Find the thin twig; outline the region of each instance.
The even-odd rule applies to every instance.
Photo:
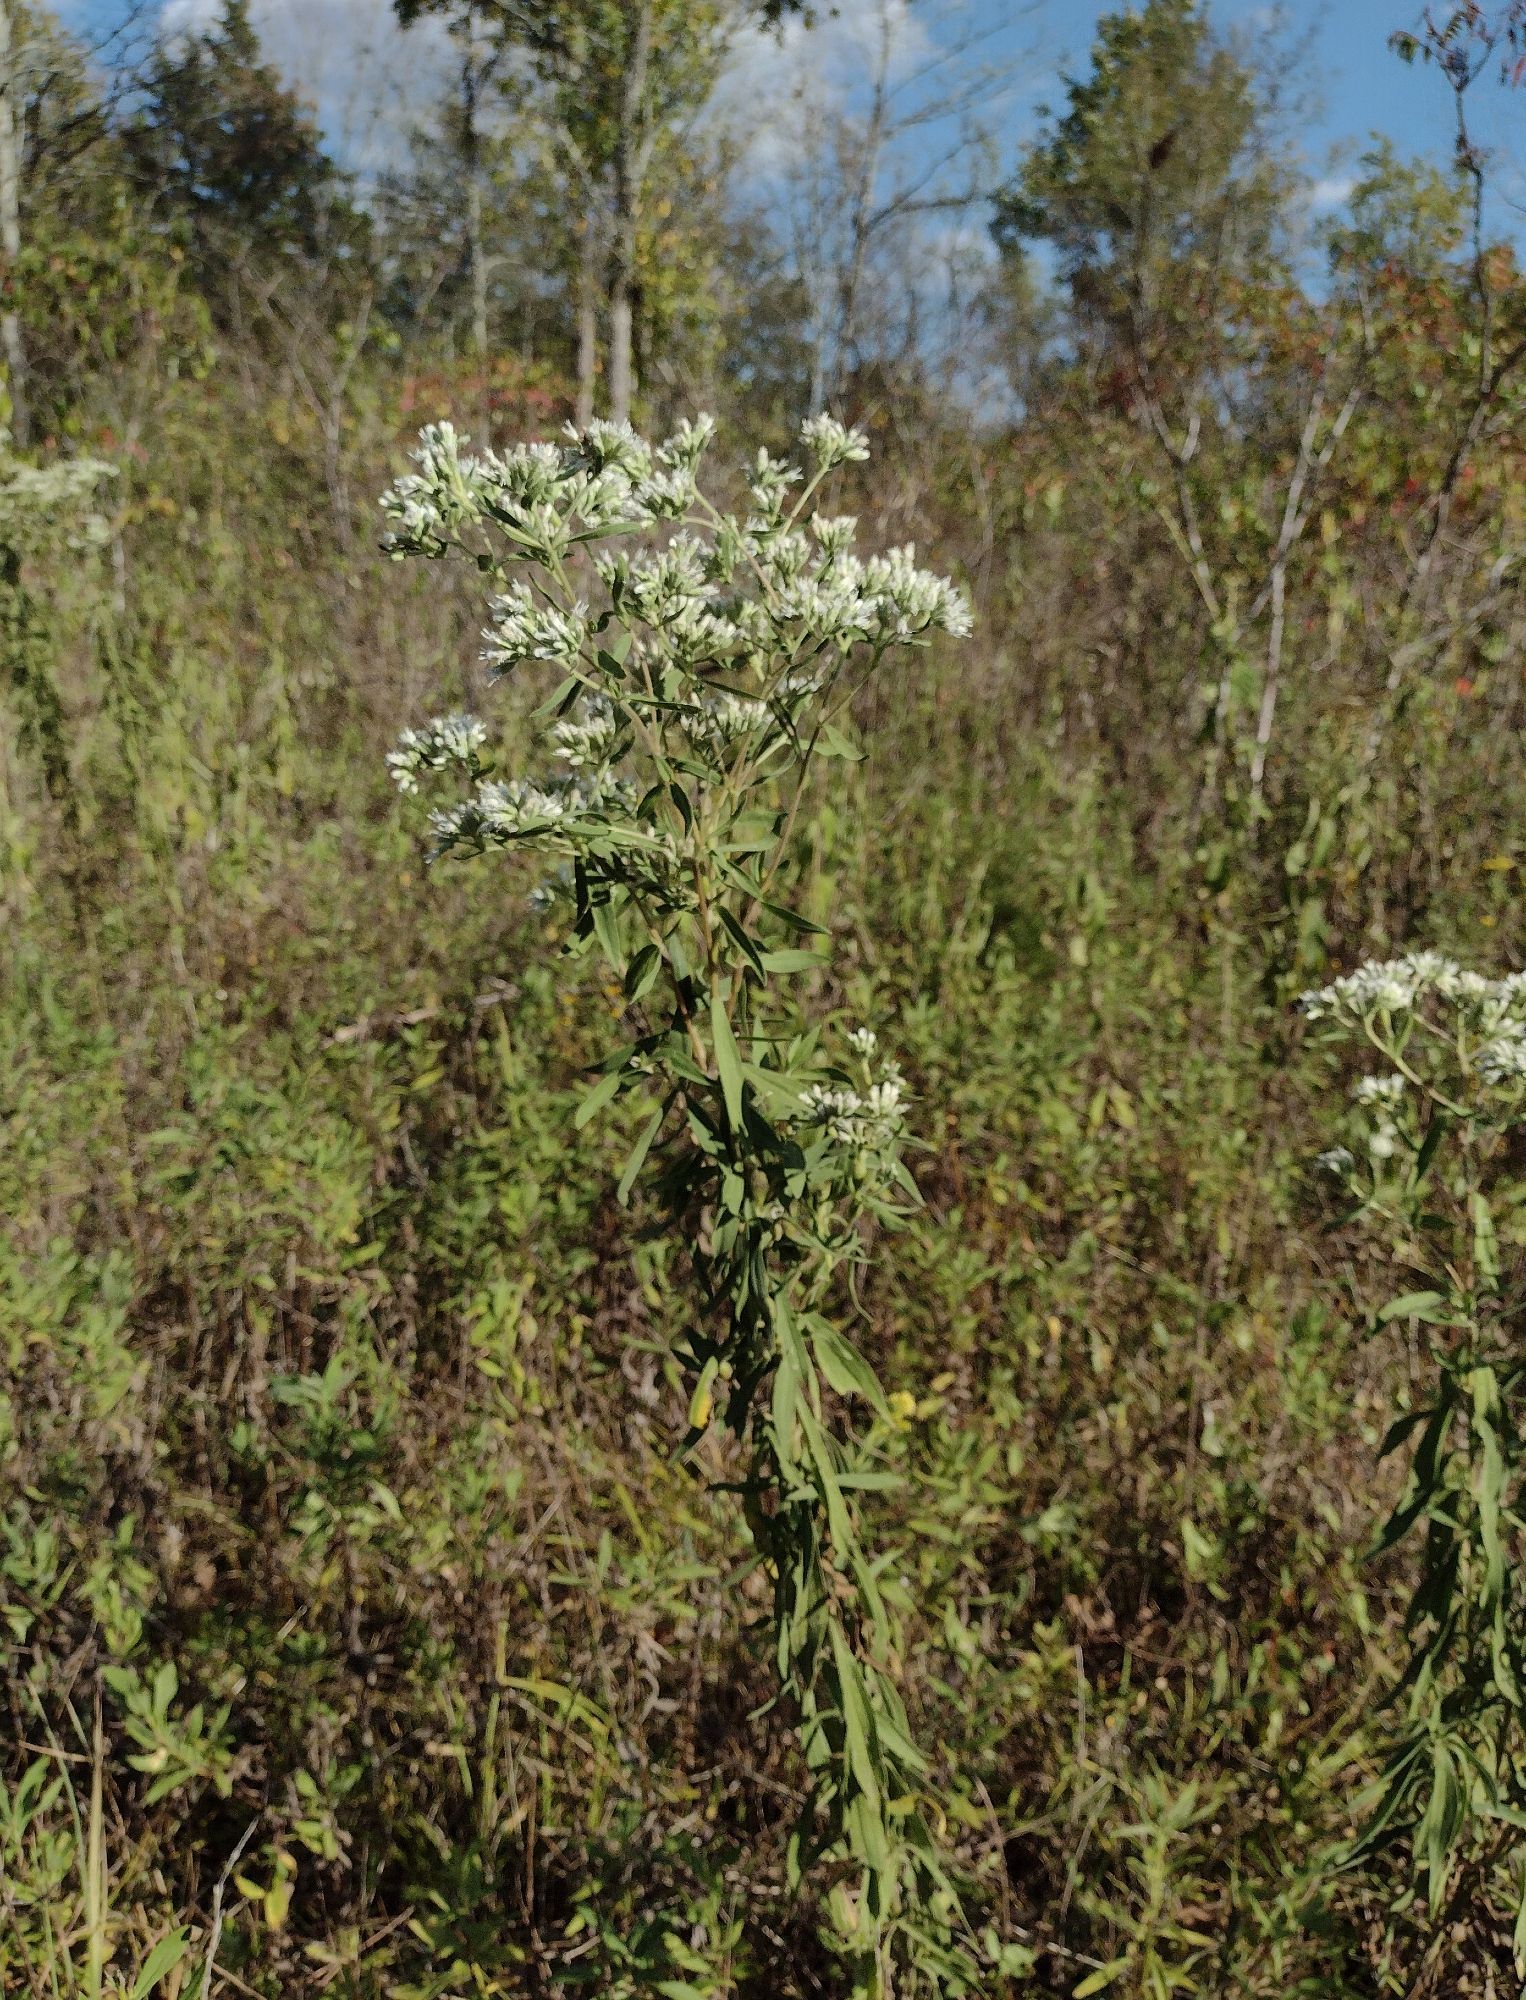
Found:
[[[223,1922],[223,1903],[226,1886],[260,1822],[263,1813],[256,1813],[226,1861],[214,1889],[211,1927],[202,1978],[199,2000],[210,2000],[217,1951],[219,1947]]]

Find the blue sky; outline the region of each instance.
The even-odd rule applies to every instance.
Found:
[[[1333,206],[1371,132],[1389,135],[1403,152],[1445,157],[1452,146],[1452,100],[1440,77],[1423,66],[1407,67],[1386,46],[1392,31],[1417,24],[1416,0],[1288,0],[1275,11],[1261,0],[1210,0],[1210,13],[1222,28],[1253,32],[1278,11],[1295,41],[1306,34],[1312,43],[1298,79],[1315,101],[1302,141],[1309,168],[1324,181],[1325,203]],[[253,12],[275,57],[314,100],[335,144],[362,163],[393,154],[413,107],[443,77],[441,37],[428,27],[401,38],[393,23],[391,0],[252,0]],[[1001,120],[1004,151],[1013,152],[1034,124],[1038,104],[1060,99],[1063,73],[1083,66],[1102,0],[912,0],[923,42],[940,38],[960,13],[992,31],[987,53],[1013,62],[1014,80]],[[1496,155],[1495,225],[1505,232],[1526,234],[1526,88],[1505,92],[1491,78],[1477,87],[1476,130]],[[837,74],[839,95],[851,100],[854,36],[881,0],[836,0],[837,19],[793,40],[795,65]],[[65,19],[94,26],[119,14],[122,0],[62,0]],[[220,0],[165,0],[165,19],[183,22],[214,14]],[[781,68],[765,60],[758,81],[779,82]],[[816,0],[821,15],[827,16],[833,0]]]
[[[1310,92],[1312,116],[1301,134],[1309,166],[1327,182],[1326,194],[1334,199],[1375,131],[1389,137],[1403,154],[1450,158],[1455,128],[1452,96],[1440,76],[1424,64],[1407,65],[1387,47],[1392,32],[1417,27],[1422,8],[1415,0],[1289,0],[1276,10],[1259,0],[1210,0],[1210,17],[1224,30],[1254,33],[1279,13],[1295,45],[1308,36],[1310,45],[1295,82]],[[1479,81],[1469,100],[1471,127],[1491,151],[1500,195],[1494,203],[1494,224],[1503,232],[1522,234],[1526,219],[1510,203],[1526,204],[1526,89],[1501,89],[1492,73]],[[1033,16],[1042,45],[1041,67],[1048,72],[1033,95],[1059,94],[1058,72],[1083,67],[1091,33],[1100,14],[1113,10],[1101,0],[1043,0]],[[1008,11],[1005,0],[989,0],[996,16]]]

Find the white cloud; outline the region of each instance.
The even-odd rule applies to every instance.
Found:
[[[1356,175],[1348,173],[1339,173],[1325,176],[1314,183],[1309,193],[1309,206],[1315,214],[1324,214],[1339,208],[1349,199],[1357,184]]]
[[[399,26],[390,0],[252,0],[250,15],[269,60],[301,95],[312,103],[329,144],[346,163],[363,173],[376,171],[398,160],[409,127],[447,87],[452,47],[442,22],[431,17],[404,31]],[[221,14],[221,0],[167,0],[160,20],[166,36],[212,25]]]
[[[792,18],[776,33],[753,27],[741,31],[713,103],[713,112],[742,142],[747,168],[766,177],[781,171],[812,131],[850,107],[889,38],[889,77],[894,82],[914,71],[933,45],[924,17],[908,0],[837,0],[836,7],[810,27]]]

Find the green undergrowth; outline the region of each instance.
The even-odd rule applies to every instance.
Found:
[[[214,1991],[372,1996],[825,1996],[843,1990],[811,1903],[786,1892],[785,1836],[804,1778],[768,1715],[767,1582],[736,1555],[724,1445],[674,1458],[686,1400],[669,1353],[682,1291],[650,1215],[613,1199],[632,1130],[573,1120],[619,999],[584,962],[554,977],[524,870],[431,870],[381,765],[395,724],[472,655],[470,614],[435,576],[404,581],[368,553],[308,570],[274,532],[251,566],[215,523],[239,504],[231,471],[190,528],[140,490],[130,613],[63,602],[58,677],[71,732],[72,822],[13,752],[6,765],[0,1027],[0,1623],[8,1658],[0,1814],[0,1988],[26,1993],[130,1992],[157,1948],[164,1992],[192,1994],[215,1947]],[[900,1675],[977,1931],[1009,1992],[1377,1996],[1427,1931],[1399,1856],[1346,1864],[1399,1644],[1402,1557],[1361,1560],[1393,1480],[1376,1453],[1406,1356],[1368,1328],[1383,1290],[1307,1169],[1326,1137],[1330,1071],[1300,1047],[1289,994],[1384,923],[1504,962],[1514,909],[1489,856],[1508,808],[1509,758],[1484,819],[1420,882],[1384,803],[1322,808],[1318,763],[1280,821],[1210,853],[1143,820],[1101,756],[1052,742],[1019,665],[985,639],[969,661],[925,655],[864,724],[871,760],[835,769],[794,836],[802,908],[836,913],[840,978],[807,994],[812,1011],[872,1019],[908,1076],[923,1211],[843,1302],[892,1397],[880,1444],[905,1484],[875,1500],[874,1534],[912,1609]],[[1411,718],[1413,756],[1445,766],[1450,710]]]

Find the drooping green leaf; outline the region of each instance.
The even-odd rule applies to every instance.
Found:
[[[813,1318],[810,1327],[811,1347],[824,1378],[837,1393],[844,1395],[861,1395],[881,1414],[886,1408],[884,1392],[870,1363],[847,1338],[824,1320]]]
[[[579,1104],[574,1115],[574,1127],[581,1130],[605,1106],[610,1103],[619,1092],[626,1079],[623,1071],[615,1070],[601,1076]]]
[[[626,1207],[629,1197],[663,1122],[667,1106],[657,1106],[642,1128],[628,1156],[618,1181],[616,1193],[618,1205]]]

